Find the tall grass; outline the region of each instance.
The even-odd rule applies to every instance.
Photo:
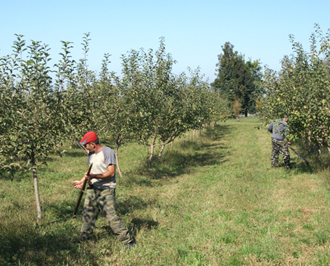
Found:
[[[188,137],[175,142],[173,150],[166,149],[161,162],[155,160],[151,169],[147,167],[148,149],[136,144],[125,145],[121,151],[121,165],[125,177],[117,179],[117,211],[134,235],[137,243],[132,250],[127,250],[116,239],[103,216],[99,217],[95,231],[96,240],[80,244],[74,243],[81,227],[81,217],[67,221],[36,228],[34,222],[36,218],[32,180],[28,174],[17,176],[12,182],[7,178],[1,180],[0,197],[0,265],[7,265],[330,265],[329,239],[330,233],[328,154],[324,154],[321,164],[299,146],[293,147],[311,161],[312,169],[307,168],[299,157],[291,152],[293,170],[285,171],[281,160],[278,168],[270,168],[271,141],[269,135],[255,117],[225,122],[203,131],[201,136],[193,140]],[[69,149],[64,158],[54,157],[40,172],[40,189],[44,223],[71,217],[79,192],[72,188],[70,181],[80,178],[87,167],[85,155],[77,149]]]

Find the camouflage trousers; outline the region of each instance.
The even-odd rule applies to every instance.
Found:
[[[276,167],[278,163],[279,155],[280,152],[282,156],[283,156],[285,168],[289,169],[290,167],[290,156],[288,148],[288,144],[286,141],[282,140],[274,139],[272,137],[272,146],[271,161],[271,165],[272,167]]]
[[[80,238],[83,240],[91,238],[93,235],[93,229],[100,210],[104,212],[111,228],[117,237],[119,241],[123,242],[124,244],[129,243],[133,240],[128,230],[120,218],[117,214],[115,208],[115,188],[109,188],[101,190],[94,188],[88,188],[86,198],[84,204],[82,219],[82,224]]]

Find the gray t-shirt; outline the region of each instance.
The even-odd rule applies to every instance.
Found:
[[[272,133],[271,137],[275,139],[282,140],[287,136],[289,129],[288,125],[285,121],[280,119],[275,119],[267,128],[267,130]]]
[[[92,174],[100,174],[106,172],[109,165],[116,165],[115,155],[112,149],[108,147],[104,146],[103,146],[101,150],[98,152],[94,153],[90,153],[89,152],[87,160],[88,164],[94,163],[93,164],[91,171]],[[92,185],[99,189],[103,189],[108,187],[113,188],[117,187],[116,186],[116,180],[115,176],[112,178],[107,180],[94,178],[91,181]]]

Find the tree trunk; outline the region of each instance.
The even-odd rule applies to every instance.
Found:
[[[321,145],[318,145],[318,158],[320,163],[321,161],[321,153],[322,153],[321,149]]]
[[[158,159],[161,160],[161,158],[163,151],[165,147],[165,143],[163,142],[162,141],[161,149],[158,156]]]
[[[310,134],[311,136],[311,131],[309,131],[308,136],[309,134],[308,139],[308,153],[311,154],[312,146],[310,145],[312,145],[311,141],[311,137]]]
[[[151,167],[152,160],[154,151],[154,146],[156,139],[157,135],[156,134],[152,140],[150,147],[150,154],[148,162],[149,167]]]
[[[116,146],[115,152],[116,158],[116,164],[117,170],[121,178],[122,178],[122,174],[119,163],[119,159],[118,152],[119,146],[117,143]]]
[[[33,168],[32,169],[33,176],[33,180],[35,195],[36,200],[37,216],[37,224],[40,224],[42,219],[42,215],[40,199],[39,193],[38,182],[37,172],[36,167],[35,161],[34,150],[32,153],[31,164]]]

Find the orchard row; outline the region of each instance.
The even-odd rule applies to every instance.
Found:
[[[0,163],[1,171],[15,172],[24,168],[33,168],[45,161],[50,153],[56,150],[58,146],[68,141],[79,140],[83,134],[90,130],[97,132],[103,138],[110,138],[117,153],[120,146],[128,141],[134,141],[151,146],[149,165],[152,160],[154,146],[161,145],[161,152],[166,145],[189,130],[198,129],[211,122],[227,118],[231,113],[228,103],[218,92],[214,92],[203,78],[198,69],[187,74],[174,75],[172,71],[174,60],[166,51],[164,40],[160,38],[160,45],[157,51],[133,50],[122,56],[122,69],[120,77],[109,70],[109,54],[105,54],[102,63],[101,71],[98,75],[86,67],[89,47],[89,33],[83,39],[84,58],[76,61],[71,57],[71,42],[62,42],[61,60],[51,68],[49,49],[47,45],[32,41],[31,45],[27,46],[21,35],[17,35],[17,39],[14,43],[12,55],[1,57],[0,84],[0,98],[1,102],[0,113]]]

